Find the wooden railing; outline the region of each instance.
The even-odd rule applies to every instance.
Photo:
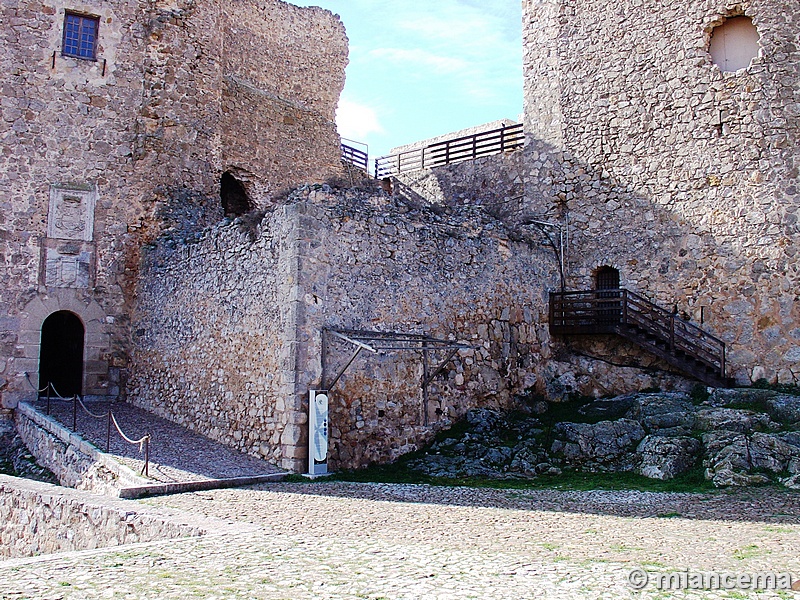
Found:
[[[360,169],[367,172],[369,163],[368,158],[368,153],[341,142],[341,157],[343,161],[347,162]]]
[[[520,148],[524,145],[523,124],[516,124],[472,135],[446,140],[397,154],[380,157],[375,160],[375,177],[379,179],[414,170],[426,169],[504,152]]]
[[[651,346],[663,351],[665,355],[698,363],[715,376],[724,380],[726,376],[726,349],[723,341],[704,330],[682,319],[675,313],[668,311],[633,292],[623,289],[550,293],[550,332],[556,334],[592,334],[615,333]]]

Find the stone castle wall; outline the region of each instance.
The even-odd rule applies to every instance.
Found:
[[[293,393],[295,360],[292,342],[294,318],[290,301],[297,278],[296,226],[284,209],[278,209],[261,224],[252,221],[250,232],[243,231],[242,219],[212,228],[197,243],[161,243],[146,251],[133,326],[135,349],[129,400],[135,404],[232,447],[280,463],[296,440],[286,440],[284,430],[299,419],[286,404]]]
[[[498,221],[474,209],[442,210],[422,209],[388,197],[347,197],[308,191],[267,216],[251,238],[239,231],[241,220],[209,231],[196,243],[167,250],[160,245],[150,250],[136,318],[135,382],[131,384],[133,402],[244,451],[263,456],[292,470],[304,470],[307,453],[307,390],[322,387],[322,329],[327,328],[421,333],[468,345],[432,384],[428,416],[430,424],[425,426],[421,390],[422,364],[419,353],[393,352],[377,357],[365,354],[354,362],[331,393],[331,464],[340,469],[391,459],[429,437],[439,427],[476,406],[511,407],[517,395],[542,387],[535,373],[549,356],[542,342],[546,327],[542,284],[554,258],[548,249],[541,249],[535,233],[511,235]],[[333,339],[325,353],[329,380],[353,350]],[[432,365],[445,358],[440,351],[431,357]]]
[[[611,11],[605,1],[527,0],[524,5],[526,132],[526,200],[531,208],[560,221],[569,231],[567,285],[574,289],[591,289],[595,269],[606,264],[620,270],[622,284],[667,307],[676,306],[680,315],[715,332],[729,344],[729,365],[738,382],[745,383],[761,378],[796,384],[800,375],[797,246],[798,105],[798,3],[763,0],[743,3],[698,1],[669,6],[655,0],[621,4]],[[708,49],[713,27],[743,10],[759,30],[760,54],[747,69],[724,74],[712,61]]]
[[[456,419],[475,406],[509,407],[515,404],[515,396],[538,388],[539,366],[551,356],[543,343],[547,320],[542,297],[550,279],[553,257],[535,231],[515,235],[500,222],[477,208],[452,209],[416,208],[400,200],[344,198],[319,194],[300,216],[300,279],[298,321],[298,400],[304,400],[308,389],[321,386],[322,329],[369,330],[423,334],[472,346],[458,354],[431,386],[426,428],[421,386],[422,362],[418,352],[392,352],[377,356],[364,351],[331,392],[331,459],[334,467],[358,467],[385,461],[416,447],[443,424]],[[330,338],[326,354],[327,383],[353,352],[353,346]],[[437,351],[430,362],[444,359],[447,355]]]
[[[220,177],[227,170],[242,180],[253,206],[268,206],[274,193],[305,182],[319,180],[338,169],[339,151],[333,116],[344,78],[347,50],[343,27],[337,18],[322,9],[301,9],[277,0],[226,2],[220,0],[137,2],[116,1],[67,3],[62,0],[44,0],[30,3],[0,2],[0,16],[8,26],[3,32],[0,121],[0,193],[0,315],[0,404],[7,409],[32,396],[38,383],[41,324],[51,314],[62,309],[77,314],[85,329],[83,394],[106,396],[124,395],[130,348],[130,328],[142,245],[179,225],[193,232],[221,220]],[[61,44],[65,10],[100,16],[97,61],[62,57]]]

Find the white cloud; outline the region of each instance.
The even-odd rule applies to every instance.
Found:
[[[338,104],[336,120],[339,133],[342,137],[357,141],[364,141],[373,133],[381,134],[384,133],[384,129],[379,120],[376,110],[369,106],[348,100],[342,96]]]
[[[392,48],[377,48],[368,53],[373,57],[412,69],[423,68],[427,71],[432,70],[438,74],[446,74],[461,73],[469,66],[464,60],[441,55],[419,48],[412,49]]]

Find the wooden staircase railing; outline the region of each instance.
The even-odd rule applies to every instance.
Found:
[[[734,383],[726,375],[726,347],[723,341],[704,330],[683,320],[677,315],[626,289],[557,292],[550,294],[550,333],[556,335],[582,335],[615,334],[630,340],[690,375],[712,386],[729,387]]]

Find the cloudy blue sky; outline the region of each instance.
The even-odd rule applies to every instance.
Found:
[[[341,16],[350,41],[350,58],[345,89],[340,102],[337,120],[341,136],[367,143],[371,159],[386,154],[393,147],[503,118],[517,119],[522,111],[522,81],[521,2],[517,0],[291,0],[294,5],[320,6]]]

